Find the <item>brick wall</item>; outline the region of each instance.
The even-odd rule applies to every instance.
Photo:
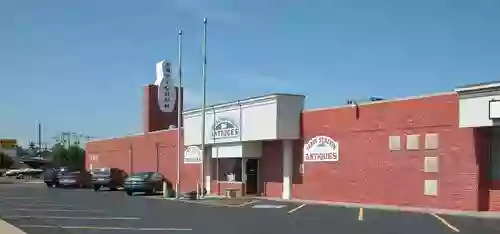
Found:
[[[144,133],[162,130],[166,130],[171,125],[177,125],[177,101],[173,111],[169,113],[165,113],[160,110],[158,106],[158,86],[152,84],[144,86],[143,91],[143,131]],[[176,91],[179,91],[178,87],[176,87]]]
[[[101,167],[114,167],[124,169],[127,173],[143,171],[157,171],[161,173],[175,185],[177,178],[177,129],[172,130],[168,130],[153,132],[143,135],[134,136],[105,140],[90,142],[86,144],[86,167],[89,169],[92,163],[94,168]],[[196,189],[196,184],[200,177],[200,164],[184,164],[182,151],[181,158],[181,171],[180,175],[181,187],[181,191],[191,191]],[[98,160],[94,160],[90,157],[94,155],[98,155]]]
[[[308,162],[304,164],[304,175],[295,170],[295,176],[301,179],[294,181],[292,194],[294,198],[318,200],[430,207],[471,210],[478,210],[478,168],[474,151],[474,137],[472,129],[458,129],[458,97],[454,94],[444,95],[367,105],[361,105],[357,114],[355,107],[338,108],[303,112],[303,136],[306,142],[314,136],[323,135],[333,138],[339,145],[339,162]],[[425,156],[438,156],[439,173],[423,172]],[[439,148],[435,150],[424,150],[425,137],[426,133],[437,133],[439,137]],[[424,180],[438,180],[438,196],[424,195]],[[419,149],[411,151],[406,149],[406,136],[410,134],[419,134]],[[389,136],[401,136],[401,150],[390,152],[389,147]],[[301,144],[295,152],[295,160],[300,164],[302,160]]]

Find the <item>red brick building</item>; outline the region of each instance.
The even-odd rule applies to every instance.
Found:
[[[500,210],[500,143],[497,148],[493,142],[500,142],[500,131],[496,131],[496,118],[500,117],[500,111],[496,111],[495,95],[500,92],[500,85],[484,84],[471,87],[465,87],[448,93],[394,100],[387,100],[353,103],[345,106],[313,110],[303,110],[304,95],[275,94],[207,107],[205,122],[206,130],[202,131],[200,110],[183,111],[182,148],[177,148],[177,128],[170,125],[176,125],[177,117],[176,111],[169,113],[158,112],[155,93],[158,89],[153,85],[146,86],[144,97],[144,132],[137,135],[89,142],[86,146],[88,168],[105,167],[119,167],[129,172],[148,171],[159,171],[175,183],[177,179],[178,149],[183,153],[180,159],[180,191],[192,191],[202,179],[200,166],[204,165],[205,186],[210,194],[222,194],[228,187],[237,188],[244,194],[293,199],[318,200],[471,210]],[[202,132],[206,140],[204,153],[200,148]]]

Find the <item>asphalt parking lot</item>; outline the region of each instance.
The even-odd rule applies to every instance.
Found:
[[[457,233],[500,233],[500,220],[439,215],[439,218],[429,214],[338,207],[319,205],[308,205],[262,200],[247,202],[239,206],[216,206],[167,200],[146,196],[138,196],[130,197],[119,191],[115,192],[65,189],[48,189],[42,184],[31,184],[27,185],[0,185],[0,218],[31,234],[44,233],[72,233],[76,234],[89,233],[202,233],[207,234],[244,233],[285,233],[289,234],[320,233],[343,233],[348,234],[359,233],[386,234],[399,233],[412,234]]]

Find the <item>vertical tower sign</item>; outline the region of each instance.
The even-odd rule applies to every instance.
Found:
[[[176,100],[176,92],[174,82],[171,76],[171,67],[170,62],[163,60],[156,64],[156,70],[157,78],[155,84],[159,86],[158,89],[158,103],[159,107],[162,112],[172,112],[175,106]]]

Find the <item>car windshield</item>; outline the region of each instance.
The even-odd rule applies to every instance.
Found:
[[[93,169],[91,172],[92,174],[97,175],[109,175],[110,173],[110,168],[102,168],[98,169]]]
[[[130,176],[132,178],[140,178],[145,179],[151,174],[148,172],[141,172],[139,173],[135,173]]]

